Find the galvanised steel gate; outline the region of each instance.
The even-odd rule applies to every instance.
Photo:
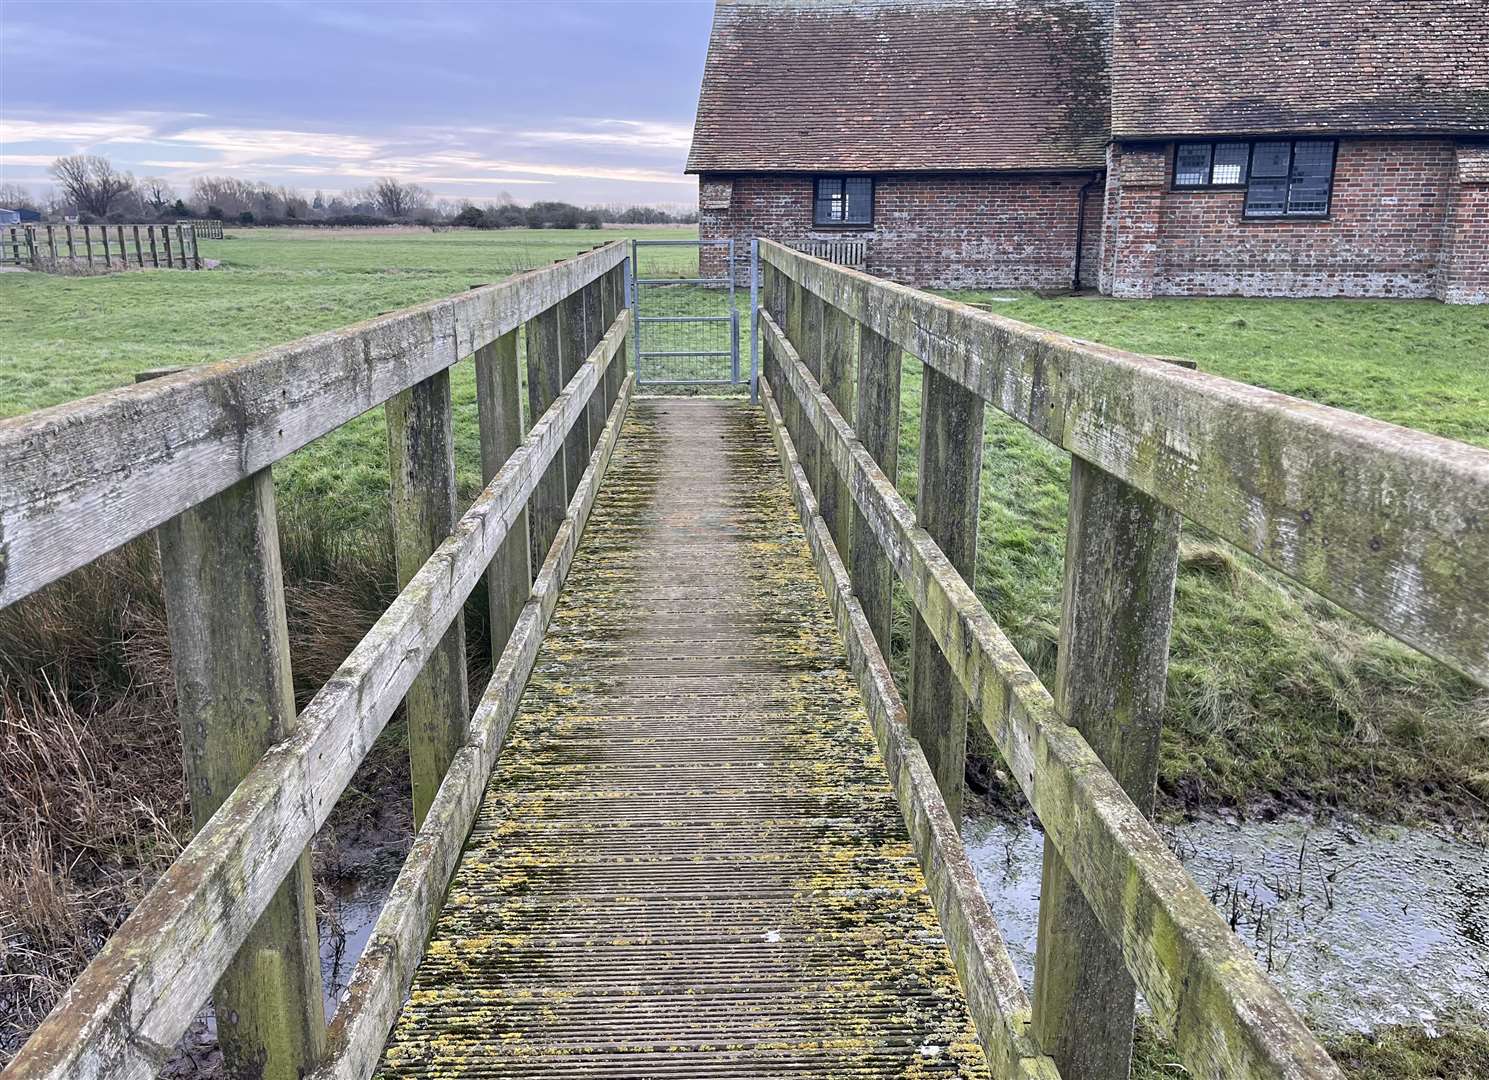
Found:
[[[741,372],[736,279],[739,272],[733,240],[632,240],[633,291],[632,299],[639,385],[689,385],[744,386],[749,380],[749,371]]]

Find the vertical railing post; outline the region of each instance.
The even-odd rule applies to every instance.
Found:
[[[523,439],[517,333],[515,329],[476,351],[474,361],[475,368],[483,480],[488,485]],[[494,667],[527,600],[533,578],[531,569],[527,511],[523,509],[499,548],[486,574],[489,598],[491,656]]]
[[[187,255],[185,237],[185,233],[183,228],[178,222],[176,229],[178,247],[180,254],[180,264],[183,269],[187,268]]]
[[[398,585],[401,590],[452,531],[457,519],[452,406],[449,371],[444,369],[385,402],[391,477],[391,520]],[[415,825],[421,823],[455,754],[464,745],[470,714],[463,615],[456,616],[405,697]]]
[[[583,337],[583,352],[579,358],[580,364],[598,344],[603,337],[608,324],[603,319],[603,298],[604,278],[598,278],[581,289],[584,332]],[[588,439],[585,448],[585,467],[604,429],[608,413],[605,401],[605,380],[600,380],[586,405]]]
[[[897,346],[865,326],[859,325],[854,427],[859,440],[892,483],[896,480],[899,438],[902,354]],[[863,516],[855,513],[848,562],[851,582],[884,658],[890,657],[893,572],[877,538]]]
[[[69,263],[75,267],[76,261],[76,244],[72,225],[68,222],[64,227]]]
[[[1054,699],[1058,710],[1080,731],[1143,813],[1151,814],[1155,791],[1180,528],[1180,515],[1093,465],[1073,458],[1062,611]],[[1042,1049],[1054,1058],[1065,1080],[1109,1080],[1129,1075],[1136,993],[1121,952],[1099,924],[1055,848],[1047,841],[1045,847],[1033,1000],[1033,1031]]]
[[[33,267],[39,265],[39,256],[37,246],[35,239],[35,230],[31,227],[27,227],[23,230],[25,235],[29,262]]]
[[[272,474],[265,468],[159,526],[157,531],[187,788],[195,828],[202,828],[269,748],[293,732],[296,717]],[[228,1076],[296,1080],[317,1066],[325,1048],[325,1026],[311,857],[308,848],[295,864],[213,992],[217,1032]],[[140,382],[161,372],[138,374]]]
[[[193,269],[200,270],[202,265],[199,247],[199,235],[195,225],[189,227],[192,239],[191,242]]]
[[[923,368],[917,519],[970,586],[974,578],[983,433],[984,406],[981,397],[925,364]],[[960,826],[964,781],[968,701],[949,665],[921,616],[916,614],[913,631],[909,713],[912,733],[924,750],[953,821]]]
[[[760,369],[759,315],[761,276],[761,266],[759,254],[759,239],[757,235],[750,240],[750,316],[749,321],[750,343],[750,399],[752,404],[759,404],[758,386]]]
[[[141,268],[145,267],[139,229],[138,225],[132,226],[132,232],[137,264]]]
[[[58,260],[58,252],[56,244],[54,225],[47,224],[46,229],[47,243],[49,259],[55,264]]]
[[[156,226],[147,226],[147,234],[151,256],[151,263],[153,268],[159,268],[160,263],[156,237]]]
[[[555,305],[531,319],[526,325],[527,379],[529,401],[529,428],[540,419],[560,393],[563,385],[559,305]],[[565,452],[561,450],[554,457],[532,495],[529,505],[529,525],[531,549],[531,566],[534,573],[541,567],[566,513]]]
[[[601,313],[602,333],[607,332],[625,306],[624,266],[618,265],[604,275],[601,281]],[[622,342],[603,379],[603,395],[604,409],[603,416],[607,417],[618,395],[620,386],[625,376],[625,343]]]
[[[854,322],[844,311],[824,302],[822,306],[822,320],[819,379],[822,389],[843,417],[851,422],[855,389],[853,376]],[[821,474],[818,496],[821,515],[844,562],[848,562],[852,528],[853,504],[846,484],[827,455],[823,452],[820,463]]]
[[[161,224],[160,229],[164,259],[166,268],[172,268],[173,264],[173,260],[169,227]]]
[[[100,236],[102,241],[103,251],[103,256],[106,269],[112,269],[112,256],[110,251],[107,225],[100,225]]]
[[[561,372],[560,389],[568,384],[579,369],[588,351],[585,345],[587,339],[583,287],[558,302],[560,334]],[[563,452],[565,467],[565,506],[572,497],[588,462],[590,442],[588,435],[589,418],[587,410],[579,415],[565,437]]]
[[[123,225],[120,224],[116,226],[116,237],[123,268],[127,270],[128,266],[128,252]]]

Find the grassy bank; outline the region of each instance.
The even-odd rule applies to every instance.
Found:
[[[1481,832],[1489,800],[1489,695],[1197,527],[1186,525],[1181,551],[1160,777],[1161,799],[1169,808],[1268,801],[1336,805],[1397,819],[1425,818]],[[1489,441],[1489,312],[1425,302],[1198,300],[1119,301],[1080,297],[999,302],[983,294],[955,294],[1012,317],[1124,348],[1195,359],[1200,369],[1481,445]],[[983,601],[1042,679],[1054,679],[1069,481],[1069,457],[989,408],[986,431],[976,588]],[[907,365],[899,484],[913,501],[918,442],[920,365]],[[995,750],[979,738],[986,780],[1002,796]],[[908,642],[908,612],[900,622]]]

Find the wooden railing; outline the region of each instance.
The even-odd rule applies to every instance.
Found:
[[[6,1072],[15,1079],[154,1076],[209,995],[214,998],[219,1038],[231,1075],[368,1077],[405,994],[521,693],[624,417],[634,379],[625,373],[627,245],[615,242],[547,269],[236,360],[183,372],[0,423],[0,604],[10,604],[152,528],[158,536],[195,836],[36,1031]],[[393,483],[393,519],[400,594],[298,718],[294,715],[271,464],[378,404],[386,408]],[[308,846],[395,708],[406,699],[417,836],[328,1030],[325,1026]],[[485,489],[463,517],[456,514],[449,368],[474,353]],[[491,596],[494,673],[472,714],[467,698],[462,606],[483,574]],[[530,429],[521,423],[517,332],[525,323]]]
[[[802,513],[994,1074],[1081,1079],[1127,1075],[1137,987],[1192,1074],[1205,1077],[1333,1077],[1342,1075],[1150,825],[1181,516],[1202,525],[1370,622],[1480,682],[1489,677],[1489,452],[1028,326],[762,242],[762,393]],[[1053,693],[1040,682],[971,591],[986,403],[1072,454],[1072,484],[1057,675]],[[1047,832],[1033,1003],[1020,984],[955,838],[969,711],[989,733]],[[902,353],[923,361],[919,494],[913,511],[894,488]],[[901,703],[886,664],[892,578],[901,580],[915,609],[908,708]],[[927,775],[939,784],[940,800],[925,795]]]
[[[207,219],[192,219],[189,223],[198,239],[211,239],[220,240],[224,238],[223,227],[223,220],[209,218]]]

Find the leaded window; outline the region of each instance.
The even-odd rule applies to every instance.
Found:
[[[871,225],[873,220],[873,180],[867,177],[818,177],[815,183],[814,212],[814,225]]]
[[[1272,139],[1247,142],[1225,141],[1179,143],[1175,149],[1173,183],[1175,189],[1245,187],[1244,214],[1247,218],[1324,217],[1329,211],[1336,143],[1328,139]]]

